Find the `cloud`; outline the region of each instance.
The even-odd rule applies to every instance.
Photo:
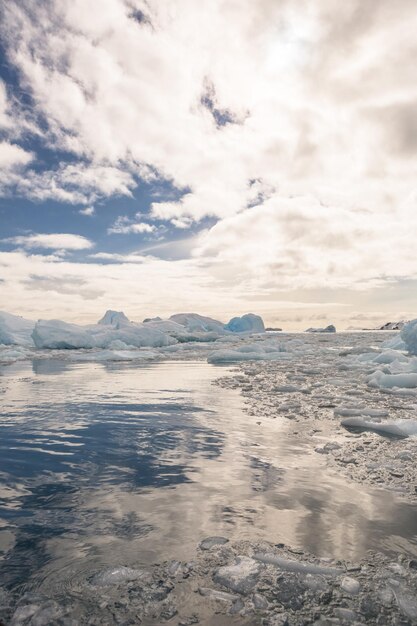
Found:
[[[417,261],[413,253],[414,241],[407,236],[408,230],[417,228],[417,217],[409,210],[407,222],[400,221],[395,213],[381,211],[379,220],[369,211],[358,209],[343,209],[317,202],[314,198],[306,196],[289,199],[275,194],[261,205],[244,211],[235,216],[220,221],[215,226],[201,234],[194,252],[196,258],[203,259],[216,275],[221,275],[224,280],[239,280],[242,284],[273,285],[276,290],[297,289],[309,289],[325,286],[335,289],[341,287],[353,290],[366,289],[396,281],[400,277],[417,277]],[[387,253],[388,249],[396,250],[395,259]]]
[[[90,240],[80,235],[68,234],[30,234],[32,235],[18,236],[2,240],[5,242],[15,244],[30,249],[35,248],[42,249],[65,250],[77,251],[91,248],[95,245]]]
[[[125,216],[119,216],[114,223],[108,230],[108,234],[149,234],[153,233],[157,230],[156,226],[143,222],[134,222],[129,218]]]
[[[32,99],[31,115],[49,148],[72,153],[72,163],[41,172],[29,169],[23,181],[13,181],[19,194],[41,200],[52,198],[71,203],[89,203],[100,197],[129,196],[140,181],[161,176],[190,191],[180,202],[154,203],[153,214],[157,219],[200,220],[208,215],[221,219],[237,214],[258,199],[248,181],[262,180],[265,189],[279,189],[282,196],[313,194],[317,198],[331,198],[336,207],[347,207],[358,201],[376,213],[381,203],[394,207],[412,191],[414,177],[409,128],[414,136],[409,105],[401,109],[401,103],[416,100],[414,73],[416,13],[410,0],[382,1],[352,0],[341,9],[331,0],[310,4],[289,0],[283,2],[214,0],[201,6],[176,0],[152,5],[109,0],[99,18],[80,0],[69,3],[59,0],[51,4],[9,2],[2,21],[8,61],[18,69],[23,87]],[[393,126],[394,139],[391,146],[368,113],[378,107],[382,126]],[[379,181],[383,177],[388,194]]]
[[[27,279],[22,281],[22,284],[26,286],[29,290],[55,292],[59,294],[72,295],[76,295],[89,300],[94,300],[103,295],[105,293],[101,290],[88,288],[87,281],[82,279],[78,276],[66,275],[64,274],[58,277],[48,276],[30,275]]]
[[[18,166],[27,165],[33,159],[33,155],[22,148],[20,146],[3,141],[4,142],[0,142],[0,168],[6,169],[10,169]]]
[[[375,312],[374,303],[377,299],[382,321],[401,318],[397,312],[406,310],[399,303],[403,304],[406,295],[417,290],[417,281],[409,281],[401,285],[393,283],[384,289],[368,289],[365,293],[327,287],[310,290],[285,289],[279,282],[279,277],[268,285],[261,285],[251,277],[247,280],[212,267],[200,258],[165,260],[140,254],[116,255],[109,253],[97,253],[86,262],[76,262],[63,258],[20,251],[0,252],[0,273],[2,300],[10,311],[29,317],[59,318],[80,323],[95,322],[104,309],[122,307],[131,319],[138,320],[157,315],[168,316],[176,312],[191,310],[225,320],[253,309],[264,317],[267,325],[283,326],[287,329],[305,329],[314,316],[326,315],[329,321],[341,327],[351,325],[350,316],[356,316],[359,303],[365,315],[362,325],[373,325],[366,318],[366,311]],[[47,291],[48,295],[40,307],[39,294],[35,292]]]
[[[89,259],[94,259],[98,261],[107,261],[113,263],[137,263],[141,264],[147,262],[150,257],[139,254],[139,253],[126,254],[108,253],[102,252],[89,255]]]
[[[92,217],[95,213],[95,208],[92,206],[88,206],[90,207],[85,207],[84,209],[80,209],[79,212],[81,215],[88,216]]]
[[[132,198],[139,184],[152,183],[154,200],[150,214],[132,219],[115,215],[109,233],[158,236],[162,231],[155,223],[168,222],[177,229],[217,222],[173,255],[171,242],[149,254],[165,254],[173,265],[139,261],[140,253],[118,254],[104,248],[89,267],[98,276],[104,267],[129,290],[133,285],[117,272],[132,271],[148,286],[141,273],[145,266],[154,280],[160,272],[180,272],[176,288],[187,289],[187,275],[196,295],[191,302],[204,303],[216,314],[215,297],[227,308],[241,299],[256,301],[267,314],[283,302],[297,302],[316,289],[315,307],[327,288],[337,291],[337,301],[362,303],[365,289],[376,295],[378,287],[401,289],[417,275],[414,247],[416,230],[415,151],[416,146],[415,103],[417,99],[415,72],[417,15],[414,0],[353,0],[347,3],[261,0],[215,0],[199,3],[177,0],[155,3],[107,0],[98,13],[93,4],[78,0],[47,3],[11,0],[5,8],[1,29],[8,60],[20,81],[14,93],[0,82],[0,125],[4,134],[6,162],[13,165],[0,173],[2,193],[90,207],[99,199],[122,196]],[[36,157],[30,138],[56,156],[51,166]],[[157,192],[163,180],[179,191],[173,198]],[[400,307],[408,311],[413,305],[411,290]],[[213,292],[202,297],[201,285]],[[148,303],[163,301],[149,295]],[[167,286],[159,277],[155,284]]]

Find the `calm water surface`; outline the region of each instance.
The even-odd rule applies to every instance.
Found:
[[[308,433],[291,436],[288,419],[263,420],[261,425],[243,411],[239,392],[213,386],[213,380],[229,371],[200,362],[170,362],[144,366],[120,364],[68,363],[64,361],[41,360],[0,369],[0,584],[10,587],[54,589],[106,566],[148,564],[171,558],[191,558],[198,542],[207,535],[218,534],[233,538],[264,538],[302,548],[321,556],[357,559],[368,549],[417,554],[417,509],[387,493],[352,484],[325,469],[323,456],[313,453]]]

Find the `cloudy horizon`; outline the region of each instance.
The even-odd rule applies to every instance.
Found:
[[[350,2],[294,0],[210,0],[197,3],[187,0],[108,0],[101,2],[20,0],[3,6],[0,30],[3,56],[0,72],[0,309],[31,318],[57,318],[83,323],[96,321],[106,309],[122,310],[133,320],[191,311],[225,320],[250,311],[262,315],[267,325],[291,330],[334,323],[339,327],[373,327],[385,322],[417,317],[417,260],[414,241],[417,223],[416,153],[417,143],[417,95],[415,66],[417,11],[412,0],[354,0]]]

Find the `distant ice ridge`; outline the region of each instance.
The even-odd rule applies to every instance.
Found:
[[[123,312],[108,310],[96,325],[80,325],[57,320],[40,320],[36,323],[7,313],[0,313],[0,344],[4,346],[24,346],[28,348],[51,349],[105,349],[114,351],[127,350],[133,348],[164,348],[178,343],[197,342],[211,342],[238,335],[264,332],[264,323],[258,315],[246,314],[239,318],[234,318],[227,324],[211,318],[192,313],[174,315],[168,320],[153,318],[141,323],[131,322]]]
[[[37,348],[60,349],[103,348],[112,348],[117,341],[117,348],[132,346],[137,348],[146,347],[162,347],[177,343],[176,339],[154,328],[149,324],[136,324],[132,322],[126,322],[113,324],[102,324],[83,326],[68,323],[57,320],[41,320],[36,324],[32,334],[33,341]]]
[[[307,329],[305,332],[316,333],[332,333],[336,332],[336,328],[335,326],[331,324],[324,328],[316,328],[312,327]]]

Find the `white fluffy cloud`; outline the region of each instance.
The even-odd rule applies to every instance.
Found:
[[[136,222],[131,220],[125,216],[119,216],[116,220],[114,224],[108,229],[108,234],[149,234],[154,233],[157,229],[155,225],[142,222]]]
[[[356,0],[343,6],[331,0],[313,4],[293,0],[252,2],[171,0],[151,5],[139,1],[109,0],[87,8],[82,0],[58,0],[53,3],[10,2],[3,22],[10,60],[20,69],[25,88],[33,95],[36,113],[48,122],[48,144],[70,151],[91,162],[31,179],[20,192],[44,197],[63,188],[71,202],[68,184],[95,194],[130,194],[136,174],[150,177],[154,168],[180,186],[190,188],[190,193],[177,203],[154,203],[154,216],[168,219],[201,218],[208,214],[223,218],[241,211],[251,200],[250,181],[259,179],[282,196],[310,193],[321,199],[337,199],[344,207],[359,203],[377,211],[380,204],[393,206],[413,189],[413,167],[410,158],[416,139],[413,113],[417,97],[414,75],[414,38],[417,16],[412,0],[382,1],[376,6],[372,0]],[[141,21],[135,18],[140,10],[148,18]]]
[[[196,258],[204,259],[214,272],[220,272],[232,282],[238,275],[241,281],[272,287],[277,290],[296,289],[311,289],[321,287],[367,289],[384,285],[387,281],[394,282],[399,277],[417,277],[417,259],[414,252],[414,238],[409,236],[409,232],[417,232],[417,214],[409,207],[399,207],[395,212],[381,209],[378,218],[369,210],[358,208],[347,209],[339,206],[321,204],[314,198],[305,196],[291,199],[284,199],[274,196],[263,204],[246,210],[234,216],[222,220],[200,236],[194,251]]]
[[[82,209],[80,209],[79,212],[82,215],[86,216],[91,217],[94,215],[95,215],[95,209],[93,206],[89,206]]]
[[[83,236],[72,234],[33,234],[22,236],[13,237],[3,241],[21,246],[25,248],[32,249],[70,250],[82,250],[92,248],[94,244],[89,240]]]
[[[0,168],[8,170],[18,166],[26,165],[32,160],[33,156],[30,152],[25,151],[24,149],[17,145],[8,142],[4,141],[0,143]]]
[[[71,152],[73,160],[49,171],[31,167],[31,155],[18,145],[19,136],[7,135],[8,158],[28,167],[25,176],[9,173],[2,186],[40,201],[54,198],[63,202],[90,204],[102,197],[131,196],[139,180],[167,179],[184,193],[178,201],[154,200],[148,220],[168,220],[176,228],[186,229],[207,216],[218,222],[195,239],[192,260],[187,265],[157,266],[171,276],[171,268],[192,268],[193,281],[212,289],[212,301],[228,289],[235,304],[238,297],[264,303],[264,312],[273,311],[272,301],[293,290],[301,303],[304,291],[322,288],[360,290],[417,278],[414,250],[417,201],[415,177],[417,84],[415,78],[417,12],[414,0],[365,0],[308,2],[304,0],[241,0],[164,0],[154,3],[137,0],[8,2],[2,26],[9,61],[17,67],[24,90],[34,99],[30,114],[23,115],[0,89],[0,124],[11,134],[11,120],[23,119],[28,129],[42,137],[50,149]],[[117,218],[108,233],[158,234],[143,216],[137,221]],[[96,259],[132,268],[141,251]],[[408,308],[416,304],[409,295]]]

